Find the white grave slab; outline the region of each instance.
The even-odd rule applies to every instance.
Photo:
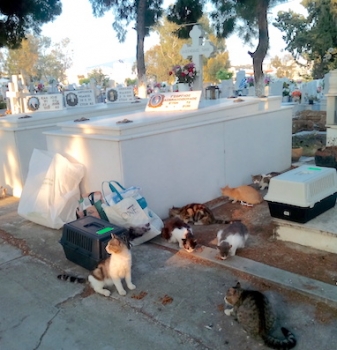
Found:
[[[244,70],[237,71],[236,78],[234,86],[234,90],[236,91],[243,90],[245,88],[246,74]]]
[[[35,94],[33,95],[29,95],[24,98],[24,108],[26,113],[39,112],[48,112],[61,110],[64,108],[63,103],[63,94]]]
[[[131,102],[135,101],[134,90],[132,86],[128,86],[130,87],[124,87],[108,88],[106,91],[106,103],[115,103],[113,104],[120,103]]]
[[[189,91],[187,92],[177,92],[157,94],[152,94],[149,99],[146,109],[147,112],[156,111],[156,112],[161,111],[194,110],[198,109],[200,99],[201,95],[201,91]]]
[[[281,108],[281,98],[276,108],[259,111],[260,103],[258,98],[244,97],[242,102],[234,102],[236,99],[201,100],[199,110],[170,112],[141,112],[122,116],[130,121],[125,124],[119,124],[114,118],[102,117],[92,121],[75,124],[70,122],[60,123],[61,130],[45,132],[49,151],[57,152],[74,158],[86,167],[87,171],[82,183],[82,191],[99,191],[103,180],[116,180],[127,187],[134,185],[141,187],[150,207],[163,218],[168,217],[168,209],[174,205],[181,206],[191,202],[205,202],[221,195],[220,188],[226,185],[235,186],[251,183],[251,174],[285,170],[291,165],[291,146],[292,112],[291,108]]]
[[[273,81],[270,83],[269,92],[269,96],[282,96],[283,90],[283,82],[281,81]]]
[[[88,107],[92,107],[96,104],[95,99],[94,93],[92,89],[89,89],[85,90],[80,90],[66,91],[64,92],[64,96],[65,104],[67,108],[75,108]]]
[[[136,103],[123,103],[117,105],[97,104],[91,108],[85,108],[65,109],[57,111],[33,113],[26,113],[10,115],[0,118],[0,185],[6,187],[7,193],[19,198],[28,172],[29,161],[34,148],[47,150],[47,144],[45,135],[43,133],[44,131],[58,129],[57,123],[64,121],[71,121],[72,124],[76,124],[75,120],[92,120],[102,115],[108,115],[112,118],[120,118],[125,114],[129,114],[135,111],[140,110],[144,111],[147,103],[147,99],[140,100]]]

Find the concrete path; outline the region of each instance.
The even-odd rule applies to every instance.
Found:
[[[63,282],[55,277],[64,270],[79,275],[87,275],[88,271],[66,260],[60,241],[62,231],[49,229],[32,223],[17,215],[17,199],[10,197],[0,201],[0,311],[0,349],[9,350],[39,350],[79,349],[112,350],[219,349],[265,349],[261,342],[248,336],[234,320],[223,313],[223,299],[225,291],[239,279],[245,288],[254,288],[245,277],[253,274],[267,283],[271,277],[269,269],[262,264],[258,266],[246,259],[234,259],[225,263],[213,261],[212,252],[205,250],[199,260],[193,255],[164,247],[160,239],[133,248],[133,281],[137,287],[135,291],[128,291],[126,297],[119,296],[115,289],[109,298],[92,293],[88,286]],[[275,287],[275,282],[282,286],[284,281],[289,281],[289,276],[280,270],[272,276],[272,283],[265,292],[271,300],[279,316],[278,323],[292,330],[298,340],[297,349],[331,349],[337,342],[337,330],[336,309],[331,307],[332,314],[322,323],[316,313],[316,296],[307,294],[306,302],[294,301],[282,293],[283,289]],[[297,275],[291,275],[291,281],[302,280]],[[330,295],[322,298],[329,302]],[[278,329],[275,334],[280,334]]]

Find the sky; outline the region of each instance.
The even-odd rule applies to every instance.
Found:
[[[88,68],[94,66],[110,62],[117,62],[120,60],[131,63],[135,62],[136,52],[136,30],[130,29],[128,33],[124,44],[118,42],[115,32],[112,27],[114,19],[112,14],[108,13],[103,17],[95,18],[92,13],[92,8],[89,0],[62,0],[62,14],[55,21],[44,25],[41,34],[51,38],[54,43],[59,42],[64,38],[69,37],[71,44],[71,48],[73,52],[73,74],[85,74]],[[255,47],[245,46],[241,40],[236,36],[226,39],[227,50],[229,51],[229,57],[232,65],[251,64],[252,62],[246,51],[254,51]],[[268,56],[272,57],[276,55],[283,56],[284,54],[285,43],[282,39],[282,33],[275,26],[269,25],[270,45],[270,52]],[[300,13],[305,13],[303,8],[300,4],[301,0],[290,0],[285,3],[274,8],[273,13],[275,14],[279,11],[286,11],[290,8],[294,11]],[[145,51],[157,43],[158,38],[154,34],[145,39]],[[167,0],[164,2],[170,4],[172,0]]]

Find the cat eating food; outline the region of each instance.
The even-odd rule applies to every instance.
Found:
[[[168,219],[165,223],[160,235],[171,243],[178,243],[180,248],[184,249],[188,252],[192,252],[196,249],[197,241],[194,237],[191,227],[179,218],[175,217],[174,218]]]
[[[187,224],[199,225],[220,224],[225,221],[216,219],[215,218],[212,212],[206,205],[198,203],[192,203],[186,205],[182,207],[172,207],[169,211],[169,217],[178,217]]]
[[[235,287],[229,288],[224,299],[226,304],[233,307],[224,311],[227,316],[233,315],[242,326],[246,332],[254,336],[260,336],[267,346],[274,349],[293,349],[296,345],[296,340],[294,336],[290,331],[283,327],[281,329],[285,339],[281,340],[276,338],[271,335],[275,321],[275,316],[268,298],[262,293],[258,291],[243,289],[238,281]]]
[[[262,190],[267,189],[269,186],[270,179],[273,177],[280,175],[280,173],[276,172],[270,172],[272,173],[257,175],[252,175],[252,181],[254,184],[258,184],[261,191]]]
[[[239,221],[233,221],[224,229],[219,230],[217,234],[218,243],[217,248],[220,254],[220,258],[224,260],[230,256],[234,256],[238,248],[244,248],[249,235],[248,229],[244,224]]]
[[[260,193],[255,189],[250,186],[246,185],[242,185],[242,186],[231,188],[228,186],[221,188],[222,195],[229,198],[233,202],[231,203],[235,203],[238,201],[243,205],[252,206],[260,203],[264,200],[263,199]]]
[[[114,285],[120,295],[126,295],[126,292],[122,284],[122,280],[124,278],[127,286],[131,291],[137,287],[131,282],[131,270],[132,258],[130,250],[130,244],[127,236],[123,235],[119,236],[112,234],[111,239],[106,246],[106,250],[110,255],[108,258],[99,263],[96,269],[92,271],[88,278],[88,280],[91,286],[96,292],[105,296],[110,296],[111,291],[103,287],[110,287]],[[75,283],[85,283],[86,279],[71,276],[66,274],[62,274],[57,276],[59,279]]]

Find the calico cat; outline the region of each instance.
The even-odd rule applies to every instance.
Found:
[[[262,190],[267,189],[269,186],[270,179],[273,177],[280,175],[280,173],[274,172],[270,172],[272,173],[257,175],[252,175],[252,181],[254,184],[258,184],[261,191]]]
[[[248,229],[242,222],[238,221],[232,221],[226,228],[218,231],[217,235],[218,243],[217,248],[220,254],[221,259],[225,260],[229,256],[234,256],[238,248],[244,248],[249,235]]]
[[[99,263],[96,269],[92,271],[88,278],[88,280],[91,286],[96,292],[105,296],[110,296],[111,291],[103,287],[115,286],[120,295],[126,295],[126,292],[122,284],[122,279],[124,278],[127,286],[131,291],[137,287],[131,282],[131,270],[132,258],[130,250],[130,244],[127,236],[123,235],[119,236],[112,234],[111,239],[106,246],[106,250],[111,256]],[[85,283],[86,279],[72,276],[66,274],[58,275],[59,279],[75,283]]]
[[[235,202],[240,201],[242,205],[253,206],[251,205],[262,203],[263,199],[261,195],[257,190],[250,186],[246,185],[242,185],[242,186],[231,188],[227,186],[223,188],[221,188],[222,195],[228,197],[231,201],[232,199],[232,203],[237,203]]]
[[[232,309],[225,309],[225,314],[229,317],[233,313],[237,320],[243,327],[246,332],[254,336],[260,336],[268,347],[275,349],[293,349],[296,345],[296,340],[294,336],[290,331],[283,327],[282,326],[281,330],[286,339],[281,340],[274,337],[270,334],[273,329],[275,318],[270,302],[265,295],[258,291],[242,289],[240,283],[238,282],[235,287],[229,288],[224,299],[226,304],[232,306]]]
[[[163,228],[161,232],[161,236],[165,239],[169,241],[170,243],[174,243],[178,242],[180,248],[184,248],[188,252],[192,252],[196,249],[197,241],[194,237],[191,227],[179,218],[175,217],[174,218],[168,219],[165,223]]]
[[[186,205],[182,207],[172,207],[169,211],[169,217],[177,217],[184,221],[186,224],[203,225],[215,224],[219,224],[223,223],[223,220],[219,220],[215,218],[212,212],[206,205],[198,203],[192,203]]]

